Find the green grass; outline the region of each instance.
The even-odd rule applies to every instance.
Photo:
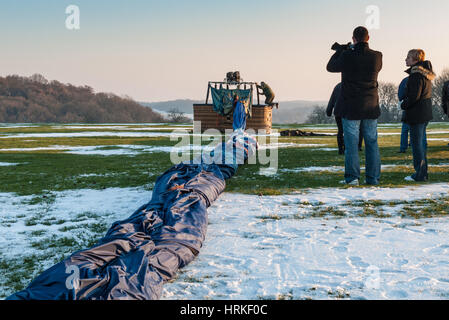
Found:
[[[3,277],[0,277],[0,286],[4,287],[9,289],[11,293],[21,290],[28,284],[30,278],[33,278],[44,270],[44,263],[52,260],[52,255],[50,254],[39,253],[18,258],[10,259],[6,259],[0,255],[0,273]]]
[[[48,200],[48,191],[58,191],[87,188],[96,189],[103,189],[111,187],[129,187],[144,186],[155,182],[157,175],[169,168],[169,153],[153,153],[148,155],[126,156],[91,156],[56,153],[34,153],[28,154],[13,153],[0,155],[0,162],[27,162],[27,164],[7,167],[0,167],[0,178],[3,182],[0,186],[0,192],[14,192],[20,195],[36,195],[32,202],[36,203]],[[79,177],[83,175],[95,174],[95,176]]]
[[[0,167],[0,192],[14,192],[20,195],[35,195],[29,203],[52,202],[51,192],[83,188],[100,189],[115,187],[135,187],[142,186],[151,189],[157,177],[172,165],[169,153],[159,152],[134,155],[121,155],[111,156],[67,154],[57,150],[50,151],[20,152],[0,152],[0,162],[20,163],[16,166]],[[344,156],[339,156],[336,152],[320,150],[316,147],[302,148],[279,148],[278,153],[279,162],[277,175],[271,176],[259,175],[260,168],[265,166],[251,164],[239,167],[237,174],[227,182],[227,191],[251,194],[275,195],[294,192],[302,189],[324,187],[346,187],[339,184],[343,177],[343,172],[288,172],[281,169],[294,169],[313,166],[317,167],[344,166]],[[102,137],[85,137],[81,138],[69,137],[67,138],[0,139],[0,149],[40,147],[47,147],[53,145],[82,146],[98,145],[108,149],[124,144],[133,144],[153,146],[175,146],[180,141],[172,141],[167,137],[138,138]],[[402,180],[405,176],[411,174],[412,157],[410,152],[405,154],[397,154],[400,135],[381,135],[379,139],[382,164],[395,164],[401,167],[383,170],[380,186],[387,187],[403,186],[413,184]],[[437,167],[432,165],[449,161],[449,148],[444,141],[430,141],[428,155],[430,167],[430,182],[449,182],[449,167]],[[279,143],[311,144],[321,144],[325,147],[336,148],[336,137],[279,137]],[[85,130],[73,130],[55,129],[47,125],[32,128],[1,128],[0,132],[14,132],[19,133],[30,132],[81,131]],[[395,128],[379,128],[380,132],[399,132],[399,126]],[[434,129],[449,129],[445,124],[429,125]],[[437,134],[430,137],[447,137],[449,134]],[[362,166],[365,161],[363,151],[360,155]],[[299,128],[310,132],[305,125]],[[336,132],[327,128],[326,132]],[[201,144],[210,144],[207,140]],[[364,179],[362,172],[362,184]]]

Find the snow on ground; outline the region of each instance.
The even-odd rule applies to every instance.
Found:
[[[338,148],[315,148],[311,150],[326,151],[338,151]]]
[[[28,123],[30,124],[8,123],[0,123],[0,128],[24,128],[37,127],[40,125],[38,124],[34,124]]]
[[[261,197],[249,195],[225,194],[209,209],[210,222],[206,241],[198,258],[184,270],[178,279],[164,286],[164,299],[256,299],[261,298],[326,299],[339,297],[357,299],[440,299],[448,297],[449,283],[449,241],[446,235],[449,230],[449,221],[448,217],[416,220],[394,216],[390,218],[363,218],[355,215],[337,219],[310,218],[300,219],[292,218],[297,214],[304,214],[307,208],[299,208],[297,203],[323,203],[328,206],[341,206],[349,201],[362,200],[411,200],[434,198],[448,194],[449,184],[434,184],[407,188],[331,189],[315,189],[303,194]],[[260,217],[271,215],[279,218],[273,219]]]
[[[139,206],[149,201],[151,197],[151,192],[146,191],[141,188],[109,188],[104,190],[99,190],[83,189],[72,191],[54,192],[56,199],[54,203],[50,205],[44,203],[32,205],[25,204],[33,198],[33,196],[15,196],[9,193],[0,193],[0,201],[1,205],[0,214],[0,253],[4,256],[14,256],[33,253],[33,248],[29,247],[31,240],[28,233],[43,229],[48,233],[62,236],[68,234],[58,230],[62,227],[71,227],[78,224],[74,219],[78,214],[89,213],[93,213],[105,219],[110,223],[127,217],[133,213]],[[39,224],[28,226],[25,223],[26,219],[38,216],[48,220],[55,219],[66,222],[59,224],[43,225]],[[9,222],[4,225],[3,221],[17,221],[14,223]],[[92,222],[96,222],[94,220],[88,221],[85,220],[81,223]]]
[[[449,132],[448,130],[429,130],[425,133],[427,133],[427,135],[435,135],[444,134],[448,134]],[[378,135],[381,136],[399,135],[401,135],[401,132],[379,132]]]
[[[104,132],[98,131],[99,132],[92,131],[90,132],[83,132],[57,133],[53,132],[49,133],[32,133],[12,134],[8,134],[0,136],[0,138],[56,138],[61,138],[84,137],[145,137],[169,137],[172,135],[183,135],[179,133],[177,134],[169,132],[139,132],[113,131],[109,132],[105,131]]]
[[[102,155],[106,156],[111,155],[135,155],[142,152],[183,152],[191,150],[195,151],[203,149],[200,145],[190,145],[177,147],[175,146],[157,146],[135,145],[107,145],[85,146],[72,146],[54,145],[47,147],[21,148],[14,148],[0,149],[0,152],[23,152],[46,151],[64,151],[65,153],[91,155]],[[207,147],[203,148],[207,151]]]
[[[57,125],[50,127],[53,129],[102,129],[117,130],[121,130],[128,129],[128,125],[107,125],[98,124],[94,125]]]
[[[209,208],[209,225],[205,243],[197,259],[181,271],[178,278],[164,286],[163,299],[228,299],[291,298],[296,299],[311,298],[315,299],[352,298],[384,299],[388,298],[407,299],[440,299],[449,297],[449,216],[423,219],[402,218],[391,205],[382,207],[393,216],[385,218],[362,217],[356,213],[359,207],[347,205],[351,202],[376,200],[389,201],[408,201],[437,198],[448,195],[449,184],[426,184],[402,188],[354,188],[344,189],[332,188],[308,189],[301,193],[278,196],[260,196],[225,193]],[[53,204],[26,204],[32,197],[20,197],[7,193],[0,193],[0,250],[3,258],[40,253],[30,245],[37,238],[30,233],[44,229],[47,235],[76,236],[75,232],[61,231],[61,227],[73,227],[87,221],[76,222],[77,215],[88,212],[97,214],[110,226],[114,221],[126,218],[142,205],[149,201],[152,193],[141,188],[110,188],[103,190],[77,190],[52,193],[56,196]],[[309,215],[316,206],[344,209],[348,214],[343,217],[328,216],[316,218]],[[58,219],[64,223],[48,225],[26,225],[25,220],[37,214]],[[92,218],[90,222],[95,223],[98,219]]]
[[[19,164],[17,163],[12,163],[4,162],[0,162],[0,167],[9,166],[14,166]]]
[[[173,152],[177,153],[179,152],[200,151],[202,150],[207,152],[213,150],[216,145],[213,141],[213,146],[207,145],[201,146],[197,144],[191,144],[183,146],[158,146],[136,145],[107,145],[85,146],[75,146],[53,145],[46,147],[14,148],[8,148],[0,149],[0,152],[23,152],[46,151],[62,151],[66,153],[88,155],[101,155],[105,156],[114,155],[134,155],[147,152],[166,152],[170,153]],[[272,144],[260,145],[259,150],[296,147],[299,148],[307,147],[326,146],[326,144],[307,144],[285,143],[270,143]]]
[[[181,128],[178,125],[177,127],[171,126],[162,126],[158,127],[154,126],[146,127],[137,127],[126,125],[107,126],[103,125],[91,126],[79,125],[76,125],[72,126],[54,126],[51,128],[56,129],[97,129],[120,130],[143,131],[157,131],[176,130]],[[191,127],[186,126],[187,129],[190,129]]]
[[[153,132],[135,132],[133,128],[132,131],[94,131],[72,132],[64,132],[36,133],[4,134],[0,134],[0,138],[4,139],[13,138],[66,138],[89,137],[172,137],[189,136],[198,137],[196,136],[206,137],[215,136],[216,134],[211,134],[205,133],[201,134],[197,133],[191,134],[191,128],[184,128],[180,127],[178,128],[170,128],[174,131],[169,131],[165,128],[159,128]],[[269,134],[251,134],[254,136],[279,136],[280,134],[276,132]],[[165,130],[160,132],[159,130]]]
[[[310,167],[304,167],[288,169],[279,169],[279,171],[284,172],[344,172],[345,168],[344,166],[334,166],[322,167],[312,166]],[[381,164],[382,171],[386,170],[393,169],[400,167],[404,167],[412,169],[413,165],[412,164],[406,165],[393,164],[385,165]],[[429,168],[434,167],[445,167],[449,166],[449,164],[447,163],[441,163],[439,164],[431,164],[430,163]],[[361,170],[365,170],[365,167],[361,167]]]
[[[327,144],[307,144],[289,143],[271,143],[267,144],[263,144],[259,145],[259,150],[271,149],[286,148],[294,147],[295,148],[307,148],[314,147],[327,146]]]

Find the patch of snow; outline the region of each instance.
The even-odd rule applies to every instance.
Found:
[[[147,127],[135,127],[127,125],[115,126],[111,126],[101,125],[93,126],[95,125],[89,126],[80,125],[76,126],[54,126],[51,128],[56,129],[101,129],[116,130],[120,130],[127,131],[125,130],[138,131],[155,131],[172,130],[176,130],[181,128],[178,126],[163,126],[157,127],[154,125]],[[192,128],[186,127],[186,129],[190,129]]]
[[[310,167],[305,167],[290,169],[281,169],[278,171],[285,172],[340,172],[344,171],[344,167],[337,166],[323,167],[319,167],[314,166]]]
[[[119,130],[127,130],[129,126],[125,125],[117,125],[113,126],[105,125],[62,125],[60,126],[52,126],[52,129],[100,129]]]
[[[310,189],[300,193],[278,196],[260,196],[225,193],[209,208],[209,223],[206,239],[199,256],[183,270],[176,280],[164,286],[163,299],[250,299],[288,297],[295,299],[331,299],[347,295],[350,299],[440,299],[446,297],[449,290],[449,242],[446,235],[449,231],[449,216],[416,220],[395,215],[387,218],[361,217],[354,213],[360,208],[349,204],[355,201],[413,201],[423,199],[435,199],[449,194],[449,183],[419,185],[403,188],[332,188]],[[77,236],[77,232],[61,231],[61,227],[77,226],[87,221],[77,221],[76,216],[87,212],[96,214],[109,224],[128,217],[139,207],[150,200],[151,193],[141,188],[110,188],[103,190],[92,190],[88,189],[54,192],[55,202],[48,207],[44,204],[26,205],[32,196],[15,196],[9,193],[0,193],[0,249],[3,259],[41,253],[30,245],[40,237],[30,235],[31,231],[46,230],[45,236]],[[306,218],[316,205],[344,210],[348,215],[339,219],[331,217]],[[44,213],[44,218],[63,219],[65,223],[46,226],[40,224],[29,226],[25,224],[26,219]],[[394,214],[394,209],[384,205],[385,210]],[[89,219],[94,224],[99,219]],[[9,219],[16,222],[2,223]]]
[[[449,133],[449,131],[445,130],[439,130],[441,131],[434,130],[436,131],[431,130],[427,130],[427,135],[447,134]],[[378,135],[381,136],[399,135],[401,135],[401,132],[379,132]]]
[[[16,166],[20,164],[20,163],[3,162],[2,162],[0,162],[0,167],[5,167]]]
[[[0,162],[0,167],[11,166],[15,166],[19,164],[20,163],[12,163],[4,162]]]
[[[46,151],[61,150],[65,150],[77,148],[84,148],[82,147],[71,146],[54,145],[54,146],[45,147],[41,147],[21,148],[10,148],[0,149],[0,152],[22,152],[41,151]]]
[[[206,241],[197,259],[185,268],[182,275],[175,281],[164,285],[163,299],[256,299],[263,298],[274,299],[281,296],[297,299],[311,298],[316,299],[332,299],[345,294],[352,299],[440,299],[446,296],[449,286],[449,241],[444,240],[449,229],[449,221],[447,217],[417,220],[402,218],[398,215],[388,218],[363,218],[351,215],[338,219],[311,218],[297,219],[292,217],[311,209],[298,207],[298,203],[322,203],[330,208],[338,208],[352,201],[384,200],[391,201],[429,199],[447,196],[449,189],[448,183],[404,188],[334,189],[311,189],[305,194],[260,197],[251,195],[224,194],[209,209],[209,226]],[[275,216],[280,219],[269,219]]]
[[[312,166],[310,167],[304,167],[288,169],[279,169],[279,171],[284,172],[344,172],[345,168],[344,166],[336,166],[322,167]],[[385,165],[381,164],[381,170],[385,170],[394,169],[400,167],[413,168],[413,164],[402,165],[400,164],[391,164]],[[429,164],[429,167],[446,167],[449,165],[446,163],[442,163],[438,164]],[[361,166],[361,170],[365,170],[366,168]]]
[[[84,137],[163,137],[178,136],[187,135],[184,133],[160,132],[128,132],[124,131],[108,132],[97,132],[94,131],[90,132],[84,132],[62,133],[33,133],[11,134],[5,135],[0,137],[4,139],[7,138],[61,138]]]
[[[80,222],[72,221],[77,215],[88,212],[93,213],[103,218],[111,224],[114,221],[126,218],[130,215],[141,205],[149,201],[151,197],[151,192],[146,191],[142,188],[110,188],[102,190],[82,189],[72,191],[52,192],[56,197],[55,202],[48,208],[46,204],[27,205],[26,203],[33,199],[33,196],[15,196],[9,193],[0,193],[0,202],[2,205],[0,209],[0,248],[8,250],[0,250],[3,257],[13,257],[17,255],[36,253],[30,245],[33,240],[28,232],[39,230],[45,230],[48,235],[56,235],[63,236],[68,234],[58,230],[62,227],[69,227],[77,224]],[[65,220],[66,222],[62,224],[56,224],[48,226],[39,224],[31,226],[25,224],[26,220],[38,216],[42,216],[42,219],[49,219],[54,218],[58,220]],[[17,220],[10,227],[2,223],[5,220],[12,220]],[[45,212],[45,216],[41,215]]]
[[[212,150],[212,148],[208,146],[191,145],[183,146],[157,146],[135,145],[108,145],[86,146],[71,146],[55,145],[53,146],[45,147],[23,148],[14,148],[0,149],[0,152],[22,152],[45,151],[63,151],[66,153],[88,155],[101,155],[105,156],[114,155],[135,155],[144,152],[183,152],[204,150],[205,151]]]
[[[40,125],[38,124],[20,124],[4,123],[0,123],[0,128],[24,128],[37,127]]]
[[[338,148],[316,148],[312,150],[323,151],[338,151]]]
[[[272,144],[259,145],[259,150],[269,149],[288,148],[299,148],[312,147],[327,146],[327,144],[308,144],[288,143],[270,143]]]
[[[111,155],[134,155],[143,152],[166,152],[170,153],[172,152],[205,151],[210,151],[214,148],[206,144],[202,146],[195,144],[191,144],[184,146],[158,146],[136,145],[108,145],[86,146],[74,146],[54,145],[46,147],[16,148],[10,148],[0,149],[0,152],[23,152],[46,151],[66,151],[64,153],[90,155],[102,155],[106,156]],[[273,143],[259,146],[259,150],[296,147],[297,148],[323,146],[327,144],[308,144],[286,143]]]

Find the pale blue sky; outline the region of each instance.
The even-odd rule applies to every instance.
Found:
[[[426,2],[414,0],[351,0],[347,1],[321,0],[312,1],[272,0],[228,0],[223,2],[199,0],[182,1],[104,0],[0,0],[0,32],[3,44],[0,51],[0,75],[17,74],[26,76],[40,72],[49,79],[80,85],[91,85],[95,90],[129,95],[137,100],[156,101],[182,98],[205,99],[207,80],[222,80],[227,71],[239,70],[246,81],[268,82],[275,91],[279,100],[327,100],[340,75],[326,73],[325,66],[331,54],[330,46],[334,41],[349,42],[354,27],[365,24],[368,15],[365,11],[368,5],[377,5],[380,10],[380,30],[371,30],[370,46],[384,53],[384,68],[380,75],[380,81],[399,82],[404,76],[404,61],[407,51],[412,48],[421,48],[425,50],[437,73],[445,68],[449,68],[449,0],[430,0]],[[81,13],[81,29],[77,31],[67,30],[65,8],[71,4],[78,5]]]

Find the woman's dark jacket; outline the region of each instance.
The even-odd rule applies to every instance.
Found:
[[[405,112],[404,122],[411,124],[416,124],[425,123],[432,120],[432,80],[434,80],[436,76],[432,69],[432,65],[430,61],[421,61],[405,71],[409,74],[409,79],[407,84],[406,95],[401,105],[401,109],[406,111]]]

